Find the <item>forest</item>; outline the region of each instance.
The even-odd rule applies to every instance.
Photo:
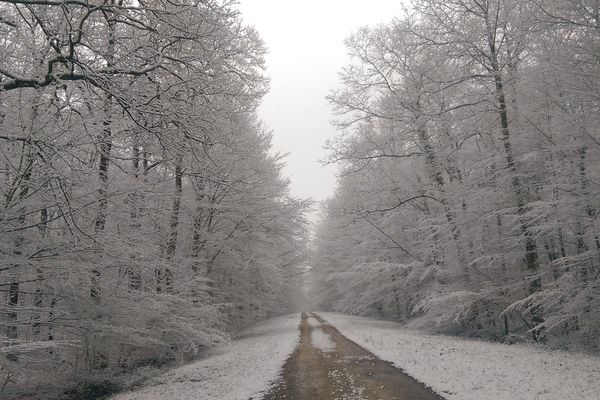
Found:
[[[327,144],[330,151],[327,161],[340,167],[339,185],[334,197],[325,204],[323,221],[317,228],[313,259],[324,308],[354,314],[377,316],[407,322],[409,326],[447,333],[507,341],[533,341],[571,349],[599,350],[600,342],[600,78],[600,1],[590,0],[412,0],[405,14],[386,24],[357,30],[345,43],[353,61],[341,73],[342,85],[329,96],[341,133]]]
[[[518,369],[505,360],[496,379],[544,369],[528,365],[538,351],[566,350],[563,363],[548,352],[531,362],[550,363],[555,377],[572,367],[584,378],[600,367],[594,355],[600,350],[600,0],[404,0],[404,13],[389,16],[386,23],[357,26],[345,42],[349,58],[328,96],[337,133],[324,142],[329,155],[320,162],[337,167],[337,186],[332,197],[320,204],[320,220],[315,223],[315,200],[294,194],[286,170],[286,154],[273,145],[275,136],[259,110],[270,88],[268,49],[257,28],[245,23],[237,0],[0,0],[0,398],[90,399],[130,389],[171,368],[206,361],[202,380],[187,370],[171,376],[170,388],[184,381],[201,400],[216,386],[221,400],[237,389],[241,400],[265,395],[297,348],[321,362],[344,346],[357,346],[356,357],[405,356],[413,347],[439,351],[415,351],[416,376],[427,395],[437,398],[421,381],[447,396],[476,392],[471,398],[490,398],[467,379],[481,380],[479,371],[451,380],[459,389],[429,374],[454,359],[441,357],[446,350],[461,347],[465,372],[470,366],[469,349],[503,353],[485,341],[529,345],[509,352]],[[584,390],[594,398],[596,385],[572,383],[553,392]],[[318,369],[299,363],[296,371],[319,371],[326,377],[337,371],[335,362]],[[142,388],[161,398],[160,383]],[[540,373],[535,382],[557,381]],[[380,323],[339,313],[390,321]],[[211,359],[217,347],[223,357]],[[485,339],[470,342],[455,337]]]
[[[222,341],[242,327],[287,308],[290,280],[304,254],[308,228],[303,214],[309,203],[290,197],[287,179],[281,175],[282,156],[271,151],[271,133],[255,112],[269,85],[264,70],[265,47],[255,30],[244,25],[232,1],[172,1],[166,0],[48,1],[0,1],[0,288],[3,300],[0,306],[0,389],[26,380],[33,389],[37,384],[64,387],[90,376],[123,371],[142,365],[159,365],[196,356],[201,350]]]

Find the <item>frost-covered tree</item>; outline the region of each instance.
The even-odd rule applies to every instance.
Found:
[[[0,194],[0,281],[3,301],[0,306],[0,374],[8,374],[9,385],[55,385],[65,379],[76,381],[86,375],[99,376],[136,365],[192,356],[243,325],[286,309],[291,276],[303,261],[306,230],[303,214],[308,204],[289,195],[287,181],[281,177],[282,159],[271,152],[271,135],[256,117],[256,110],[269,84],[264,74],[264,47],[255,30],[246,26],[230,1],[16,1],[0,1]]]
[[[459,333],[498,337],[529,331],[534,341],[554,340],[573,345],[598,346],[597,292],[600,249],[594,183],[597,178],[598,129],[598,4],[593,1],[538,1],[414,0],[405,16],[382,26],[361,29],[346,41],[354,62],[342,72],[342,88],[329,97],[344,132],[330,144],[330,160],[340,165],[340,186],[334,199],[325,206],[325,217],[316,239],[315,265],[338,290],[323,291],[327,308],[413,320],[413,324]]]

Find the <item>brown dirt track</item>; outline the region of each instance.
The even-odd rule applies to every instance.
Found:
[[[309,314],[303,313],[300,326],[301,336],[299,345],[284,367],[281,382],[263,397],[263,400],[406,400],[444,400],[440,396],[434,393],[427,387],[385,361],[379,359],[342,335],[332,326],[316,314],[310,314],[316,321],[309,323]],[[316,329],[320,329],[327,334],[336,346],[330,350],[321,350],[313,345],[312,332]],[[321,323],[318,327],[311,326]]]

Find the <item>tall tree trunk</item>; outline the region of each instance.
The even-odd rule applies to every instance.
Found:
[[[140,197],[138,193],[138,184],[141,156],[140,152],[139,133],[134,133],[134,142],[132,148],[132,174],[135,181],[133,192],[130,195],[130,204],[131,208],[130,217],[130,223],[131,233],[133,236],[131,239],[131,246],[135,248],[135,245],[133,237],[141,235],[140,204]],[[135,254],[132,254],[132,262],[127,272],[128,276],[128,287],[130,291],[137,291],[141,290],[142,282],[141,273],[138,268],[135,259]]]
[[[504,148],[504,154],[507,167],[511,174],[511,184],[516,203],[518,213],[520,220],[520,229],[525,241],[525,250],[526,270],[530,275],[534,275],[538,273],[539,267],[537,244],[529,229],[529,227],[524,217],[525,211],[525,198],[523,188],[520,179],[515,160],[509,125],[509,120],[504,85],[498,57],[494,35],[488,19],[486,19],[488,34],[488,42],[490,53],[490,57],[492,72],[494,76],[495,94],[497,103]],[[541,279],[536,277],[532,279],[529,285],[529,294],[533,294],[541,289]]]
[[[177,157],[175,167],[175,191],[173,199],[172,209],[170,221],[170,233],[166,249],[167,259],[170,261],[176,252],[178,235],[179,221],[182,193],[182,163],[183,161],[180,153]],[[168,266],[165,270],[165,285],[167,291],[172,290],[173,280],[172,272]]]
[[[98,233],[104,230],[108,211],[109,169],[112,148],[113,98],[111,92],[107,92],[104,99],[102,131],[99,137],[99,157],[98,176],[100,185],[98,191],[98,209],[95,222],[95,232]],[[114,59],[116,51],[116,40],[115,36],[116,22],[113,16],[106,14],[105,16],[108,26],[108,40],[105,58],[107,70],[114,67]],[[100,284],[101,272],[97,269],[93,269],[91,275],[90,297],[96,303],[101,303],[101,295]],[[111,0],[111,4],[116,4],[116,0]],[[119,5],[123,2],[119,0]]]
[[[41,100],[41,90],[38,90],[32,100],[32,112],[27,129],[28,140],[23,142],[22,147],[21,159],[19,165],[19,176],[15,177],[14,189],[7,194],[6,203],[7,208],[20,205],[27,197],[29,193],[31,182],[30,182],[35,162],[35,155],[33,147],[33,141],[36,134],[36,126],[39,113],[39,103]],[[20,260],[23,250],[22,248],[25,240],[24,234],[21,230],[16,233],[14,245],[13,254],[17,260],[10,277],[10,282],[8,286],[8,295],[7,302],[8,310],[7,337],[10,339],[18,339],[18,314],[17,309],[19,301],[20,289],[20,275],[19,271],[21,266]],[[24,225],[25,221],[25,210],[20,213],[18,220],[18,227]]]
[[[489,10],[485,17],[491,72],[494,78],[495,94],[497,104],[506,164],[511,176],[511,184],[519,218],[520,230],[525,242],[525,268],[530,280],[528,287],[528,294],[533,294],[541,290],[541,278],[537,276],[539,269],[539,261],[537,243],[530,230],[524,215],[526,211],[525,206],[525,195],[514,156],[504,84],[496,45],[497,29],[491,25]],[[531,311],[533,325],[537,326],[544,321],[538,308],[534,307]],[[535,341],[539,341],[542,335],[536,330],[532,330],[532,336]]]
[[[195,192],[196,210],[194,214],[193,225],[193,232],[192,255],[194,259],[192,266],[192,271],[197,274],[200,262],[199,258],[203,250],[206,243],[206,235],[203,229],[204,221],[204,208],[207,206],[202,202],[206,199],[205,189],[206,185],[203,181],[197,183],[195,186]]]
[[[34,313],[32,326],[33,334],[37,336],[41,333],[41,326],[40,322],[42,317],[41,313],[42,313],[41,309],[43,305],[44,297],[44,292],[43,287],[45,278],[43,269],[39,267],[37,269],[37,276],[38,282],[33,297],[33,307],[40,310]],[[40,212],[40,234],[42,239],[46,239],[47,235],[47,226],[49,217],[47,208],[43,208]]]
[[[10,276],[7,306],[8,304],[8,310],[7,337],[10,339],[18,339],[18,314],[17,309],[19,300],[20,288],[20,276],[19,271],[21,266],[20,259],[22,256],[22,249],[25,238],[21,232],[18,232],[14,244],[13,254],[17,261]],[[33,161],[31,153],[31,142],[23,143],[24,158],[27,160],[24,172],[18,180],[20,188],[18,192],[18,204],[28,196],[32,170],[33,166]],[[23,213],[18,217],[19,227],[25,223],[25,217]]]

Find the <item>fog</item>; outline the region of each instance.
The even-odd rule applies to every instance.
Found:
[[[319,161],[327,155],[323,147],[326,140],[336,135],[336,129],[329,122],[334,118],[325,96],[336,86],[340,69],[349,62],[343,41],[360,26],[387,22],[402,12],[402,2],[395,0],[379,0],[376,4],[355,0],[332,0],[324,1],[308,0],[301,2],[286,0],[241,0],[239,7],[245,22],[256,27],[269,50],[267,58],[267,73],[271,79],[271,88],[258,113],[274,131],[274,145],[276,152],[289,153],[285,173],[291,180],[291,194],[300,197],[310,197],[319,202],[331,196],[335,187],[335,166],[321,166]]]

